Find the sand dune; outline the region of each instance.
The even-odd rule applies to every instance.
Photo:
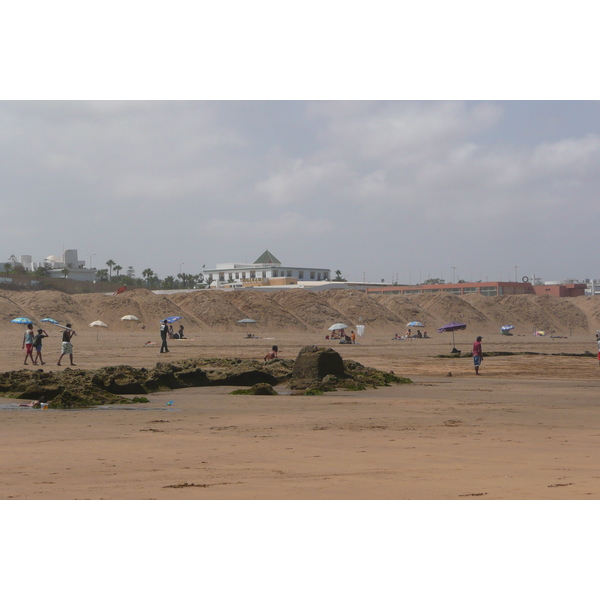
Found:
[[[229,292],[216,290],[160,295],[140,288],[116,296],[97,294],[70,295],[55,291],[0,292],[0,328],[14,327],[9,320],[18,316],[28,317],[37,322],[46,317],[51,317],[64,324],[68,321],[80,328],[99,318],[116,331],[125,330],[133,325],[119,321],[123,315],[132,314],[140,319],[138,327],[143,324],[154,328],[162,318],[175,315],[183,316],[183,324],[202,330],[229,331],[236,329],[236,322],[244,318],[251,318],[259,322],[248,330],[315,332],[324,330],[334,322],[341,321],[352,327],[361,322],[373,330],[403,333],[406,323],[412,320],[421,320],[431,332],[449,321],[460,321],[486,332],[497,332],[502,325],[513,324],[519,333],[530,333],[537,328],[560,334],[591,333],[600,327],[600,297],[561,298],[546,296],[509,296],[487,297],[476,294],[458,296],[446,293],[422,294],[411,296],[366,294],[355,290],[332,290],[317,292],[306,290],[267,292],[244,290]]]

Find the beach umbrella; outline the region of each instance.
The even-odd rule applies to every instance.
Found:
[[[27,324],[33,324],[34,322],[28,318],[24,317],[19,317],[11,320],[12,323],[29,325]]]
[[[328,328],[329,331],[333,331],[337,330],[346,329],[350,326],[347,325],[342,323],[336,323]]]
[[[451,322],[438,329],[438,333],[452,332],[453,342],[453,347],[452,352],[458,352],[455,346],[454,336],[454,332],[458,330],[463,330],[467,328],[466,324],[462,323],[455,322]]]
[[[406,327],[424,327],[424,324],[418,321],[412,321],[406,325],[408,326]]]
[[[161,323],[165,320],[168,322],[166,323],[172,323],[177,321],[181,319],[183,317],[179,316],[172,316],[165,319],[163,319],[160,321]]]
[[[509,331],[515,328],[511,325],[505,325],[501,327],[501,331]]]
[[[132,315],[126,315],[122,317],[121,316],[121,321],[127,321],[131,323],[132,321],[138,322],[139,320],[136,316]],[[131,326],[129,326],[130,334],[131,336]]]
[[[249,318],[245,318],[238,321],[236,322],[239,324],[250,324],[257,323],[257,321]]]
[[[48,322],[52,324],[56,325],[60,324],[55,319],[51,318],[42,318],[41,321],[44,322]]]
[[[101,327],[106,328],[109,326],[99,320],[98,320],[89,324],[90,327]],[[98,339],[98,333],[97,335],[97,341]]]

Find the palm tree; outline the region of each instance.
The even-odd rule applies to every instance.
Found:
[[[102,281],[106,281],[108,277],[108,270],[106,269],[100,269],[96,271],[96,275],[99,280]]]
[[[119,274],[122,269],[123,268],[119,265],[115,265],[114,268],[114,269],[116,273],[117,277],[119,277]]]
[[[109,259],[106,263],[106,264],[109,268],[109,282],[112,278],[112,268],[114,267],[116,263],[111,259]]]
[[[175,279],[174,277],[169,275],[170,276],[165,277],[165,278],[162,283],[162,287],[166,289],[173,289],[175,286]]]
[[[152,269],[148,268],[142,272],[143,279],[144,278],[145,279],[148,286],[150,285],[150,281],[154,276],[155,275]]]
[[[69,269],[70,268],[66,267],[62,269],[61,272],[63,274],[65,279],[68,278],[69,273]]]
[[[10,271],[12,267],[11,263],[10,262],[6,262],[5,264],[4,262],[4,267],[6,274],[7,279],[9,276]]]

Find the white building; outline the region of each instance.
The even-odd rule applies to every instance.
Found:
[[[49,270],[49,276],[55,278],[65,278],[65,269],[68,269],[67,278],[80,281],[94,281],[96,278],[96,269],[91,269],[85,268],[85,261],[78,260],[78,253],[76,249],[64,250],[62,257],[57,257],[53,255],[48,256],[45,260],[39,263],[32,262],[32,255],[20,255],[18,264],[22,265],[24,269],[31,272],[35,271],[39,267],[47,267]]]
[[[212,277],[218,287],[225,285],[237,287],[252,285],[258,286],[295,281],[301,282],[317,282],[330,280],[330,270],[325,268],[285,266],[267,250],[253,263],[217,263],[216,268],[204,270],[205,278]]]

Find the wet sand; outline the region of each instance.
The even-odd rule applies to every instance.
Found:
[[[529,351],[549,354],[485,358],[479,378],[474,375],[471,358],[443,359],[434,357],[451,349],[451,336],[436,335],[433,340],[393,341],[385,334],[369,335],[356,346],[333,345],[344,357],[410,377],[416,383],[357,392],[336,392],[317,397],[290,396],[282,386],[279,397],[229,396],[230,388],[196,388],[152,395],[147,405],[67,411],[0,410],[0,440],[3,463],[0,498],[35,499],[599,499],[600,473],[596,456],[599,433],[600,371],[597,358],[553,356],[549,353],[594,351],[595,343],[589,336],[558,339],[492,335],[483,337],[484,351]],[[171,342],[170,361],[189,356],[231,356],[262,358],[271,344],[279,344],[282,357],[295,358],[299,348],[310,343],[327,344],[322,335],[267,335],[276,339],[245,340],[240,332],[196,336],[192,339]],[[117,333],[85,331],[75,338],[75,363],[84,369],[119,363],[150,367],[161,359],[157,347],[142,346],[151,337],[147,332]],[[2,370],[21,368],[20,336],[1,342]],[[58,334],[44,345],[48,369],[56,369]],[[464,331],[456,336],[456,346],[468,353],[473,337]],[[3,407],[15,401],[0,399]]]

